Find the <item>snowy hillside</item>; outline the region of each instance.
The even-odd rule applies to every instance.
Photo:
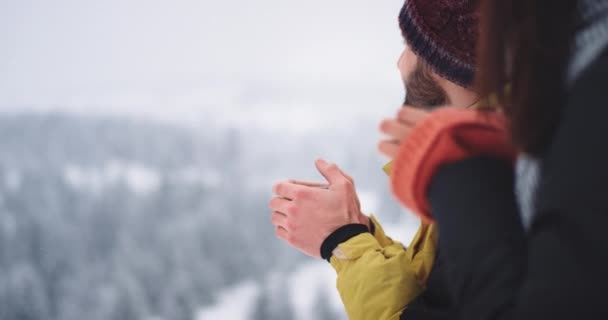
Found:
[[[194,129],[114,118],[83,117],[63,114],[3,114],[0,120],[0,320],[31,319],[67,320],[87,318],[92,320],[137,319],[174,320],[233,319],[237,320],[340,319],[343,315],[334,287],[334,271],[324,262],[312,261],[275,239],[267,208],[271,184],[278,179],[288,177],[320,179],[311,166],[315,157],[321,155],[338,162],[356,178],[366,212],[378,212],[387,223],[401,223],[398,232],[411,233],[414,222],[402,216],[386,190],[386,178],[380,170],[381,161],[369,155],[374,147],[373,136],[351,139],[353,131],[322,131],[306,136],[278,135],[270,131],[214,127],[210,124]]]

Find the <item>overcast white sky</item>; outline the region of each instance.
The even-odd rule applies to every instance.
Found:
[[[0,4],[0,110],[11,111],[32,108],[39,110],[68,110],[86,113],[103,113],[148,116],[189,121],[197,117],[216,116],[220,118],[249,117],[264,118],[270,115],[293,119],[315,118],[322,114],[325,119],[333,119],[346,113],[354,116],[392,114],[403,98],[403,91],[395,63],[403,45],[397,24],[397,15],[403,0],[313,0],[303,1],[281,0],[56,0],[2,0]]]

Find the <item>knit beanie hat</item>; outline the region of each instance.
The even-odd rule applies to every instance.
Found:
[[[406,0],[399,16],[399,24],[403,35],[408,45],[418,57],[428,64],[438,75],[464,87],[470,87],[473,83],[476,66],[476,46],[478,35],[478,28],[479,14],[477,6],[478,1],[472,0]]]

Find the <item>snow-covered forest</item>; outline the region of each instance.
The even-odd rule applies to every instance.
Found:
[[[231,319],[239,320],[344,319],[334,288],[334,275],[330,265],[303,256],[275,239],[267,205],[272,182],[287,176],[319,180],[311,165],[315,156],[322,155],[339,163],[356,177],[364,207],[379,213],[389,224],[402,223],[411,229],[412,221],[397,218],[398,210],[388,193],[379,158],[371,156],[375,136],[353,135],[357,130],[322,130],[307,136],[280,135],[273,132],[213,126],[211,121],[197,129],[108,117],[90,117],[56,113],[24,113],[0,115],[0,319],[5,320],[103,320],[186,320]]]

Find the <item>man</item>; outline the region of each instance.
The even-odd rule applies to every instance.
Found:
[[[399,243],[386,236],[375,217],[368,217],[361,212],[354,185],[354,180],[337,166],[318,159],[315,164],[328,183],[306,182],[291,180],[278,183],[273,188],[274,197],[270,203],[276,235],[307,255],[328,260],[338,273],[337,286],[350,319],[432,319],[445,318],[452,302],[450,296],[443,288],[440,256],[436,260],[437,232],[433,225],[423,224],[407,250]],[[396,118],[384,120],[379,128],[390,138],[379,143],[379,151],[393,159],[398,152],[401,140],[415,123],[425,118],[429,110],[445,106],[468,107],[480,100],[471,87],[474,77],[478,14],[474,1],[458,0],[406,0],[399,16],[399,25],[407,45],[398,61],[398,67],[403,77],[407,92],[405,102],[406,107],[400,110]]]

